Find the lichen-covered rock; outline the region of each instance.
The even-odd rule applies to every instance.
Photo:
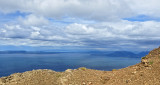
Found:
[[[145,67],[149,67],[150,66],[149,61],[148,59],[142,59],[141,62]]]
[[[67,72],[69,73],[72,72],[72,69],[68,69],[64,71]]]

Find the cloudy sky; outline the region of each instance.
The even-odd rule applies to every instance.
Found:
[[[160,45],[160,0],[0,0],[0,50],[103,50],[101,51],[108,50],[120,50],[139,51],[143,51],[150,50]]]

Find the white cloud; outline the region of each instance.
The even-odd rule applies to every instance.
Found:
[[[39,36],[41,34],[38,32],[31,32],[31,38],[34,38]]]
[[[84,24],[76,23],[70,24],[62,28],[58,28],[55,26],[50,25],[40,26],[27,26],[27,27],[22,24],[16,25],[4,25],[4,27],[0,29],[1,40],[0,43],[2,45],[20,45],[39,46],[67,46],[65,45],[72,46],[88,46],[99,47],[101,48],[110,46],[111,47],[117,47],[121,46],[125,47],[129,46],[133,47],[137,46],[146,47],[144,46],[156,47],[154,46],[158,44],[153,44],[154,42],[156,43],[160,42],[160,36],[160,29],[160,22],[151,21],[141,22],[134,22],[123,20],[120,22],[104,22],[93,24]]]
[[[67,16],[72,17],[96,20],[105,21],[113,21],[132,16],[141,15],[141,14],[154,17],[159,17],[160,12],[159,7],[160,9],[160,4],[159,6],[160,1],[158,0],[116,0],[13,0],[0,0],[0,11],[5,13],[9,13],[17,11],[24,12],[32,13],[33,14],[42,16],[47,17],[57,18],[62,18]],[[37,18],[33,16],[31,16],[29,17],[35,18]],[[30,22],[31,22],[29,18],[28,20]]]
[[[58,18],[56,19],[62,18],[67,16],[72,17],[88,19],[104,21],[113,21],[132,16],[142,15],[141,14],[154,17],[159,17],[160,12],[159,7],[160,9],[160,4],[159,6],[160,1],[158,0],[116,0],[13,0],[0,0],[0,11],[5,13],[9,13],[17,11],[24,12],[32,13],[33,14],[42,16],[47,17]],[[35,17],[31,16],[29,17],[33,17],[33,18]]]
[[[77,35],[83,35],[92,34],[90,33],[94,34],[95,33],[95,29],[91,27],[87,27],[86,25],[74,23],[75,24],[72,24],[66,27],[66,32],[70,33],[74,35],[74,34]]]
[[[78,17],[86,19],[101,20],[105,21],[107,20],[111,21],[128,16],[130,16],[132,12],[130,10],[126,3],[122,0],[73,0],[75,1],[71,0],[18,0],[13,2],[12,0],[1,0],[0,3],[0,10],[3,12],[12,12],[17,11],[33,13],[33,14],[45,16],[45,17],[60,18],[67,16],[72,17]]]
[[[159,11],[160,5],[159,6],[160,0],[125,0],[126,2],[129,6],[132,11],[138,15],[142,15],[141,14],[150,16],[155,17],[160,17],[159,14],[160,16],[160,9]]]
[[[160,29],[160,22],[151,21],[141,22],[132,22],[123,20],[120,22],[107,22],[91,25],[87,26],[82,24],[72,24],[68,26],[67,25],[66,32],[73,36],[71,37],[85,38],[92,39],[92,38],[96,40],[108,40],[112,39],[116,40],[117,39],[140,40],[153,40],[160,39],[160,33],[159,35]]]
[[[2,36],[0,36],[0,37],[5,38],[24,38],[29,36],[29,34],[30,30],[26,29],[24,29],[19,25],[5,25],[4,28],[1,29],[0,34],[4,35]]]
[[[5,25],[1,22],[0,31],[0,39],[2,39],[0,42],[1,45],[6,44],[11,45],[9,44],[26,45],[51,45],[55,46],[56,45],[60,46],[65,45],[96,46],[109,46],[130,45],[134,47],[139,44],[141,44],[141,47],[146,47],[147,44],[153,45],[153,42],[159,42],[160,38],[160,22],[156,21],[133,22],[131,21],[123,20],[123,18],[131,17],[140,15],[144,15],[156,18],[156,17],[160,17],[160,9],[159,0],[102,0],[0,0],[0,13],[13,13],[17,11],[27,13],[26,15],[22,16],[17,19],[12,20],[12,22],[7,22]],[[16,12],[15,15],[16,17]]]
[[[47,19],[41,16],[37,16],[32,14],[30,15],[29,15],[24,18],[20,17],[19,20],[21,22],[23,22],[21,23],[27,26],[42,26],[48,24],[49,22]]]

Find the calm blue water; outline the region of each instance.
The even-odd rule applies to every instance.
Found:
[[[134,58],[116,57],[111,57],[103,55],[96,55],[88,53],[59,53],[57,54],[0,54],[0,77],[5,76],[7,76],[14,73],[21,72],[29,71],[35,69],[51,69],[57,71],[63,71],[67,69],[76,69],[80,67],[86,67],[91,69],[106,70],[118,69],[123,68],[128,66],[133,65],[139,62],[140,62],[140,58]]]

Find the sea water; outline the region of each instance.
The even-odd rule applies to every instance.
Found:
[[[140,62],[140,58],[134,57],[113,57],[102,55],[98,53],[57,53],[53,54],[0,54],[0,77],[5,76],[7,76],[14,73],[29,71],[36,69],[50,69],[56,71],[64,71],[67,69],[76,69],[80,67],[85,67],[90,69],[94,69],[101,70],[109,71],[113,69],[119,69],[127,67],[131,65],[133,65]]]

